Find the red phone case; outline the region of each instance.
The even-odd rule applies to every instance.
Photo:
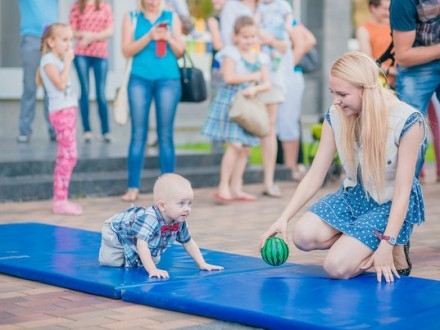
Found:
[[[157,40],[156,43],[156,56],[158,57],[162,57],[166,56],[167,49],[166,48],[166,41],[162,40]],[[169,25],[165,22],[161,23],[159,23],[159,27],[165,27],[165,28]]]

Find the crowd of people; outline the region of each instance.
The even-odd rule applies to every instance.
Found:
[[[268,237],[279,234],[287,241],[287,225],[321,187],[334,156],[338,152],[345,175],[340,189],[313,204],[295,224],[292,240],[300,250],[328,249],[323,267],[331,278],[352,278],[374,267],[378,280],[394,281],[394,276],[409,275],[412,266],[409,256],[409,241],[414,225],[424,222],[423,196],[418,179],[423,164],[429,130],[425,118],[431,97],[440,98],[440,4],[438,0],[423,1],[369,0],[371,19],[356,31],[361,51],[349,52],[336,59],[329,73],[329,88],[334,100],[325,113],[320,145],[309,171],[299,164],[301,99],[304,88],[304,77],[298,62],[317,43],[313,34],[295,18],[289,4],[283,0],[213,0],[215,14],[206,21],[213,45],[211,101],[201,133],[211,138],[213,148],[224,151],[220,167],[220,181],[213,198],[222,203],[255,201],[257,197],[244,191],[243,180],[251,146],[261,146],[263,167],[263,195],[279,199],[283,194],[274,180],[278,140],[280,139],[286,165],[292,170],[292,179],[299,184],[290,202],[280,216],[261,237],[261,247]],[[190,211],[192,199],[190,184],[182,177],[169,174],[175,172],[174,120],[181,95],[181,87],[178,60],[185,52],[183,15],[161,0],[139,0],[137,9],[125,14],[122,25],[122,54],[133,59],[127,88],[131,120],[131,136],[128,155],[128,188],[121,200],[135,203],[139,195],[151,104],[155,103],[161,176],[155,185],[155,207],[130,209],[115,216],[104,227],[101,263],[114,266],[143,264],[151,276],[168,277],[167,273],[156,268],[157,259],[163,251],[150,250],[144,241],[156,240],[151,225],[136,247],[127,248],[121,238],[127,236],[127,246],[134,244],[125,230],[138,218],[177,228],[168,241],[179,240],[202,269],[219,271],[221,266],[207,265],[185,227],[185,221]],[[108,65],[108,40],[114,32],[111,5],[103,0],[79,0],[72,5],[69,24],[57,22],[58,1],[54,0],[54,12],[40,9],[40,1],[20,1],[24,82],[18,142],[29,143],[37,85],[31,83],[34,73],[45,88],[50,139],[57,141],[57,155],[54,176],[53,213],[69,215],[81,215],[81,206],[68,200],[69,180],[76,162],[76,121],[78,100],[70,85],[69,73],[73,63],[77,72],[81,88],[79,103],[85,142],[91,142],[93,135],[89,120],[89,70],[94,72],[102,141],[111,142],[105,87]],[[263,103],[267,114],[269,130],[264,136],[255,136],[229,118],[228,111],[238,92],[246,98],[256,98]],[[393,41],[396,65],[384,62],[380,68],[375,61]],[[172,185],[180,194],[163,195],[164,183]],[[176,205],[183,210],[171,213]],[[138,229],[142,234],[143,222]]]

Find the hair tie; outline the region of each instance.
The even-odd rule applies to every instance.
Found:
[[[372,85],[363,85],[363,88],[366,89],[373,89],[381,86],[380,82],[378,81],[376,81],[376,83]]]

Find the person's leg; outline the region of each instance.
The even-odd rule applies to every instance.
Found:
[[[90,133],[91,131],[89,116],[89,91],[90,87],[89,78],[89,73],[92,59],[90,57],[78,55],[74,59],[74,64],[77,72],[78,78],[80,85],[81,92],[79,100],[79,105],[81,114],[83,130],[84,133]]]
[[[426,117],[428,105],[434,92],[439,88],[440,74],[435,72],[439,71],[434,62],[429,64],[423,65],[408,68],[398,67],[398,74],[396,80],[396,93],[400,100],[407,103],[417,109]],[[424,162],[426,148],[422,148],[422,152],[419,153],[416,169],[415,176],[418,177]]]
[[[220,167],[220,179],[218,187],[218,195],[222,198],[228,200],[232,200],[231,183],[231,179],[235,169],[242,147],[242,145],[238,143],[226,143],[226,149],[223,155]]]
[[[157,131],[159,151],[159,160],[161,173],[170,173],[175,171],[175,159],[174,134],[174,120],[178,103],[181,97],[181,85],[180,80],[162,80],[156,82],[155,101],[157,127]]]
[[[437,181],[440,181],[440,129],[439,125],[440,115],[440,103],[435,94],[434,94],[431,100],[430,106],[430,110],[428,112],[431,126],[432,130],[434,147],[435,152],[436,164],[436,169]]]
[[[361,267],[373,253],[371,249],[353,237],[343,234],[334,242],[325,258],[323,266],[329,277],[336,279],[348,279],[359,275],[365,272]]]
[[[130,108],[131,124],[131,137],[128,158],[128,188],[132,188],[139,189],[141,172],[143,166],[145,147],[148,131],[150,105],[151,105],[153,91],[153,87],[151,82],[135,76],[131,76],[128,85],[128,95]]]
[[[54,213],[70,215],[77,215],[81,214],[81,207],[76,204],[68,202],[68,194],[71,175],[76,164],[77,160],[76,132],[77,114],[77,107],[73,107],[51,113],[50,118],[57,134],[57,153],[54,172],[54,185],[53,208]]]
[[[246,167],[247,162],[250,154],[251,148],[248,146],[242,146],[239,150],[238,157],[233,168],[233,170],[230,182],[230,189],[232,197],[237,200],[248,201],[252,201],[256,199],[253,195],[243,192],[243,179]]]
[[[261,143],[261,147],[263,163],[263,168],[264,178],[263,183],[265,188],[265,192],[271,193],[270,195],[273,197],[279,197],[280,193],[271,192],[274,186],[274,176],[276,163],[277,147],[277,141],[276,137],[275,126],[277,114],[277,104],[271,104],[267,105],[267,109],[269,117],[269,133],[265,136],[260,139]]]
[[[48,125],[48,129],[50,141],[55,142],[56,140],[56,133],[54,128],[50,120],[49,107],[49,102],[47,94],[45,89],[43,87],[44,91],[43,108],[44,117]]]
[[[19,136],[17,140],[19,142],[28,142],[29,138],[32,133],[32,124],[35,115],[36,99],[37,86],[36,81],[36,73],[39,66],[40,56],[40,37],[22,36],[21,41],[20,52],[23,70],[23,91],[21,99],[19,119]]]
[[[333,244],[341,235],[339,231],[326,223],[317,215],[311,212],[307,212],[294,224],[293,235],[293,242],[298,249],[305,251],[329,249]]]
[[[125,258],[124,249],[118,239],[117,235],[111,228],[110,222],[106,221],[102,228],[102,235],[101,244],[99,252],[99,264],[105,266],[120,267],[124,266],[125,262]]]
[[[106,87],[106,82],[108,70],[108,59],[102,58],[93,58],[92,66],[93,68],[95,80],[96,94],[97,103],[98,107],[98,111],[101,123],[101,132],[104,138],[104,141],[109,142],[105,140],[105,137],[110,131],[109,126],[108,109],[105,91]]]

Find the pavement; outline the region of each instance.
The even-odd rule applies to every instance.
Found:
[[[250,329],[245,326],[144,306],[87,294],[0,274],[0,330],[5,329]],[[259,196],[256,202],[239,202],[226,205],[215,204],[212,197],[215,188],[196,189],[192,215],[189,221],[189,226],[193,237],[200,247],[250,256],[259,256],[258,245],[260,235],[279,214],[288,202],[296,187],[296,182],[279,182],[284,197],[278,199],[261,196],[262,184],[247,185],[248,191]],[[77,201],[83,206],[84,214],[77,217],[69,217],[52,214],[50,210],[51,201],[8,203],[0,204],[0,223],[36,222],[99,231],[104,220],[112,215],[128,206],[117,197],[106,197],[102,198],[84,198]],[[416,228],[411,240],[411,259],[413,263],[413,271],[411,276],[440,280],[440,202],[440,183],[436,182],[433,166],[428,166],[423,186],[426,208],[426,223]],[[297,249],[290,243],[291,252],[288,261],[301,264],[322,264],[326,251],[303,252]],[[338,183],[330,183],[322,189],[311,202],[338,188]],[[138,204],[143,205],[150,205],[152,201],[151,194],[143,194]]]

